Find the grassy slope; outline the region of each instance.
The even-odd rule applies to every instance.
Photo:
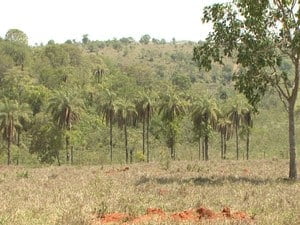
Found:
[[[109,166],[101,167],[53,167],[37,168],[15,167],[0,167],[0,224],[14,225],[51,224],[89,224],[92,213],[96,211],[100,213],[115,212],[125,212],[135,215],[141,215],[150,207],[162,208],[165,212],[175,212],[197,207],[204,206],[219,212],[226,205],[234,211],[245,211],[255,218],[256,224],[284,224],[295,225],[300,223],[300,182],[293,183],[282,179],[287,175],[288,162],[284,160],[262,161],[223,161],[199,162],[193,161],[174,162],[162,161],[156,164],[132,164],[127,172],[110,172],[123,167],[117,166],[113,168]],[[208,220],[202,224],[212,224]],[[172,224],[171,220],[164,224]],[[221,221],[216,224],[223,224]]]

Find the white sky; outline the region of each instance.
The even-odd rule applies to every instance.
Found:
[[[88,34],[91,40],[106,40],[115,38],[132,37],[138,41],[142,35],[146,34],[159,39],[164,38],[168,41],[174,37],[178,40],[190,40],[195,41],[204,40],[209,30],[209,26],[201,24],[201,18],[203,7],[216,2],[226,1],[224,0],[5,0],[1,1],[0,16],[0,36],[4,37],[7,30],[14,28],[20,29],[28,35],[30,44],[41,43],[47,43],[50,38],[60,43],[70,39],[82,40],[82,34]]]

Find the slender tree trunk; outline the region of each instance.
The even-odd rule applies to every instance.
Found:
[[[250,138],[250,132],[248,129],[247,133],[246,146],[246,159],[249,160],[249,152]]]
[[[205,158],[205,147],[204,140],[202,140],[202,159],[204,162]]]
[[[149,130],[150,126],[149,128],[150,124],[150,109],[148,105],[147,112],[147,125],[146,130],[147,128],[146,133],[146,137],[147,153],[147,161],[149,164],[150,158],[150,153],[149,138]]]
[[[113,156],[113,147],[112,138],[113,134],[112,133],[113,129],[112,124],[112,114],[111,114],[109,119],[110,133],[110,142],[109,140],[110,146],[110,161],[112,164]]]
[[[130,156],[130,163],[133,163],[133,154],[134,148],[132,147],[131,146],[129,150]]]
[[[128,140],[127,127],[126,122],[125,120],[124,128],[125,142],[125,146],[126,160],[126,164],[128,164],[129,155],[128,154]]]
[[[21,130],[18,130],[17,135],[17,144],[18,148],[17,149],[17,160],[16,164],[19,165],[19,161],[20,151],[20,147],[21,143],[20,145],[21,140],[20,142],[21,136]]]
[[[238,129],[238,122],[236,122],[235,130],[236,136],[236,159],[239,160],[239,144]]]
[[[223,159],[224,155],[224,140],[223,136],[224,136],[222,131],[221,130],[220,135],[221,141],[220,139],[221,147],[221,159]]]
[[[73,164],[74,160],[74,146],[72,145],[70,149],[70,154],[71,164]]]
[[[224,159],[226,159],[227,147],[227,128],[225,128],[224,139]]]
[[[143,156],[145,156],[145,119],[143,116],[142,127],[143,130],[142,135],[142,144]]]
[[[200,162],[201,159],[201,137],[199,137],[198,142],[198,156]]]
[[[60,160],[59,154],[59,150],[58,149],[56,155],[58,166],[60,166],[61,165]]]
[[[70,158],[69,145],[70,139],[69,135],[66,135],[66,141],[65,139],[66,143],[66,161],[69,162],[70,162]]]
[[[11,163],[11,146],[13,135],[13,129],[14,125],[13,122],[13,118],[11,118],[9,122],[8,134],[6,135],[8,135],[7,138],[7,165],[10,165]]]
[[[295,121],[294,110],[295,100],[293,99],[292,98],[289,102],[288,116],[289,122],[289,151],[290,155],[289,172],[289,178],[294,179],[298,178],[297,177],[297,173],[296,156],[296,150],[295,131]]]
[[[208,151],[208,139],[209,141],[208,135],[205,135],[205,141],[204,139],[205,144],[204,142],[205,146],[205,159],[206,161],[209,160]]]
[[[8,138],[7,143],[7,165],[10,165],[11,163],[11,142],[10,138]]]

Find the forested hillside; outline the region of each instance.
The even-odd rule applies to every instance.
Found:
[[[249,105],[244,97],[236,92],[231,78],[237,67],[228,59],[224,65],[214,65],[210,72],[200,71],[193,59],[193,49],[197,43],[160,40],[145,35],[138,41],[128,38],[100,41],[91,41],[85,34],[81,42],[68,40],[62,44],[57,44],[51,40],[45,45],[29,46],[26,34],[19,30],[13,29],[7,32],[6,36],[0,39],[0,114],[1,148],[0,153],[1,163],[16,164],[36,164],[40,163],[71,164],[88,164],[125,163],[144,161],[157,161],[166,162],[171,159],[183,160],[190,159],[238,159],[270,157],[275,158],[288,158],[287,123],[282,105],[276,95],[268,93],[262,102],[258,113]],[[289,70],[289,63],[283,65]]]

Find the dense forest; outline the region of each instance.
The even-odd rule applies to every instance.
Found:
[[[138,41],[130,37],[105,41],[89,40],[88,35],[83,35],[82,41],[68,40],[61,45],[51,40],[46,44],[29,46],[27,35],[22,31],[12,28],[0,40],[0,119],[1,143],[0,158],[2,163],[13,164],[90,164],[127,163],[148,161],[230,159],[240,159],[272,157],[277,158],[288,158],[286,115],[278,96],[269,90],[260,104],[259,111],[253,109],[244,96],[235,91],[232,78],[237,66],[229,58],[224,65],[214,64],[209,73],[199,69],[193,59],[193,49],[198,43],[172,40],[168,42],[145,35]],[[286,71],[291,70],[291,65],[284,61],[281,68]]]

